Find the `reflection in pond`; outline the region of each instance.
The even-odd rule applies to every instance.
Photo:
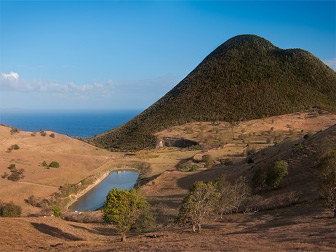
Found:
[[[104,205],[104,202],[109,191],[113,188],[127,189],[131,189],[134,185],[140,173],[133,171],[118,171],[116,172],[112,172],[100,183],[81,197],[69,207],[70,210],[75,211],[96,210]]]

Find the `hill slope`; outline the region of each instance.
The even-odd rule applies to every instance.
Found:
[[[177,125],[192,121],[233,121],[253,119],[305,110],[314,106],[324,108],[330,111],[336,111],[336,73],[309,52],[299,49],[282,50],[263,38],[253,35],[241,35],[232,38],[221,45],[208,56],[183,80],[163,97],[138,116],[122,126],[90,139],[96,145],[112,150],[134,150],[152,146],[156,140],[153,133],[171,126]]]

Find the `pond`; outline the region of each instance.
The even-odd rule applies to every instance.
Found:
[[[134,185],[140,173],[133,171],[115,171],[117,172],[112,172],[101,182],[81,197],[69,207],[70,210],[75,211],[96,210],[103,206],[107,195],[109,191],[113,188],[127,189],[131,189]]]

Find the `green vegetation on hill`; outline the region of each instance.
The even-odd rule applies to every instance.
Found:
[[[156,141],[154,133],[169,127],[193,121],[234,121],[254,119],[306,110],[316,106],[331,111],[336,111],[336,73],[317,58],[310,53],[300,49],[293,49],[283,50],[276,47],[268,41],[255,35],[241,35],[230,39],[221,45],[208,56],[183,80],[163,97],[139,115],[124,125],[105,133],[89,139],[89,141],[101,147],[111,150],[135,150],[153,146]]]

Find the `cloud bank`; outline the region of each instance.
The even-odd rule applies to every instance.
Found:
[[[53,82],[48,82],[41,80],[33,80],[29,81],[19,78],[19,74],[15,72],[8,73],[2,73],[0,79],[0,90],[5,91],[30,92],[39,92],[52,93],[62,95],[74,95],[79,96],[88,94],[90,95],[94,94],[99,96],[100,95],[107,95],[112,93],[114,85],[110,80],[103,83],[96,83],[80,85],[77,85],[72,82],[68,82],[64,84],[57,83]]]

